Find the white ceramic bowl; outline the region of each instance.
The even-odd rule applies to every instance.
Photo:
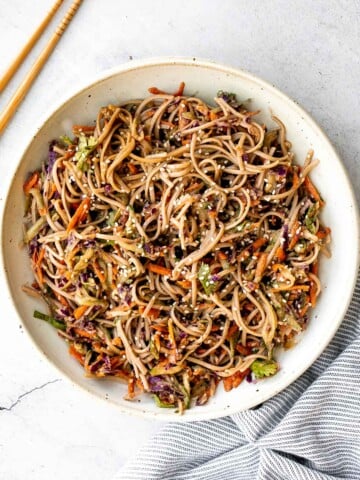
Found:
[[[352,190],[341,161],[323,132],[301,108],[286,96],[267,83],[247,73],[224,66],[202,61],[186,59],[158,59],[140,63],[132,62],[109,72],[61,104],[38,129],[21,159],[9,191],[4,212],[2,230],[2,251],[9,289],[19,316],[30,337],[51,363],[76,385],[118,407],[119,411],[176,421],[197,420],[215,418],[253,407],[280,392],[304,372],[318,357],[333,337],[343,318],[351,297],[355,281],[359,255],[359,237],[357,208]],[[254,384],[244,383],[238,388],[226,394],[221,386],[212,400],[206,406],[192,408],[181,417],[175,415],[171,409],[158,409],[150,397],[144,396],[131,403],[122,399],[127,386],[108,380],[91,380],[84,377],[83,370],[68,354],[66,344],[58,336],[52,327],[32,317],[33,310],[44,306],[22,292],[21,286],[32,278],[26,251],[18,249],[22,234],[23,203],[22,185],[28,172],[38,167],[47,154],[49,141],[70,130],[73,123],[82,124],[94,120],[100,106],[148,95],[147,88],[153,85],[167,91],[175,91],[180,81],[186,81],[186,94],[195,94],[210,102],[219,89],[236,93],[239,99],[252,99],[252,109],[261,109],[265,120],[269,122],[269,108],[284,122],[298,162],[302,163],[308,149],[313,148],[320,164],[313,173],[313,179],[327,202],[323,215],[323,222],[332,229],[332,256],[330,260],[323,258],[320,274],[323,285],[323,291],[316,308],[312,313],[308,329],[294,348],[282,353],[279,358],[281,369],[275,377]]]

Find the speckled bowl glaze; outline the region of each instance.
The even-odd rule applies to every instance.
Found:
[[[63,102],[34,131],[34,136],[22,157],[8,193],[2,221],[2,252],[8,285],[16,310],[29,336],[46,358],[66,377],[74,384],[114,406],[121,412],[171,421],[187,421],[211,419],[254,407],[280,392],[300,376],[317,358],[332,339],[342,320],[350,301],[356,277],[359,257],[359,239],[358,216],[355,199],[345,171],[340,159],[324,133],[303,109],[274,87],[246,72],[221,65],[195,59],[168,58],[129,63],[107,72]],[[298,162],[302,163],[309,148],[313,148],[321,163],[311,175],[326,201],[322,221],[332,229],[332,259],[322,258],[320,273],[323,289],[316,308],[312,311],[309,326],[294,348],[280,353],[278,357],[281,367],[277,375],[271,378],[251,384],[246,382],[227,394],[220,385],[215,396],[207,405],[190,409],[182,416],[177,416],[172,409],[159,409],[149,396],[144,395],[131,402],[124,400],[126,385],[108,380],[96,380],[85,378],[82,368],[68,355],[66,343],[58,337],[55,330],[46,323],[33,319],[32,314],[35,308],[44,310],[44,305],[23,293],[20,287],[32,278],[26,251],[20,249],[24,203],[22,185],[28,172],[38,167],[47,154],[48,144],[51,139],[70,131],[72,125],[89,122],[96,118],[99,107],[107,104],[146,96],[148,87],[154,86],[167,91],[174,91],[181,80],[186,83],[185,93],[199,96],[210,102],[219,89],[236,93],[239,99],[251,99],[251,109],[261,109],[264,121],[270,122],[270,109],[284,122]]]

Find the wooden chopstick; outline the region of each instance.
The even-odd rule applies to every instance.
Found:
[[[19,67],[32,49],[42,34],[57,11],[63,2],[63,0],[57,0],[41,23],[25,45],[19,53],[3,76],[0,80],[0,93],[2,92],[18,69]]]
[[[17,89],[6,107],[0,116],[0,134],[1,134],[14,114],[17,108],[23,99],[42,68],[66,29],[83,0],[74,0],[72,4],[69,8],[64,17],[57,27],[54,34],[46,45]]]

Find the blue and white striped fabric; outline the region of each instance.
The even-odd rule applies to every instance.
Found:
[[[341,326],[331,344],[321,356],[295,383],[260,407],[218,420],[185,424],[168,424],[131,460],[127,463],[114,480],[288,480],[309,480],[360,479],[360,282],[359,278],[351,306]]]

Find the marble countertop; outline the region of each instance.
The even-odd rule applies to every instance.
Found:
[[[360,6],[358,0],[285,1],[202,0],[178,2],[167,0],[120,2],[116,0],[85,0],[33,87],[0,140],[0,208],[2,212],[7,189],[21,154],[31,137],[35,120],[46,113],[58,98],[70,93],[88,77],[127,61],[156,56],[184,56],[204,58],[246,69],[272,83],[300,103],[322,126],[341,155],[360,200],[360,116],[359,80],[360,76]],[[4,278],[1,272],[0,283],[1,327],[0,350],[0,480],[52,480],[110,479],[132,453],[161,426],[158,422],[130,417],[74,388],[55,371],[39,354],[23,331],[4,287]],[[0,0],[0,76],[52,5],[53,0],[39,0],[32,2]],[[71,1],[66,0],[46,33],[0,98],[0,110],[4,107]]]

